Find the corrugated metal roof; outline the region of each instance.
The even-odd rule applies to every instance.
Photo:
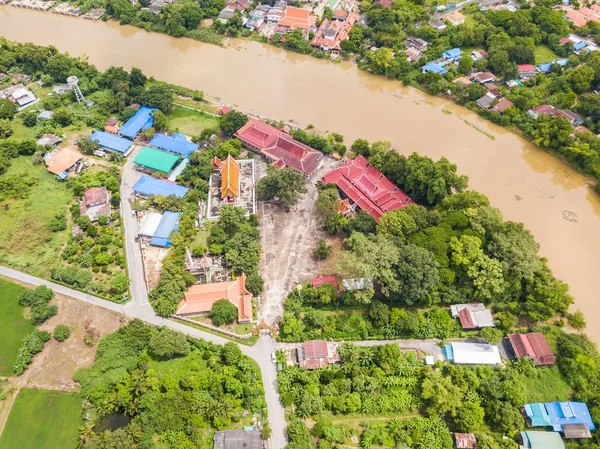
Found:
[[[501,364],[501,360],[498,347],[485,343],[453,342],[446,346],[447,353],[450,360],[457,364],[466,364],[475,365],[480,364],[497,365]]]
[[[152,169],[161,171],[165,173],[169,173],[177,163],[179,160],[179,156],[174,154],[147,147],[144,147],[136,156],[133,163]]]
[[[178,133],[171,136],[163,134],[156,134],[149,143],[149,145],[168,151],[179,154],[186,157],[199,148],[199,145],[191,142],[188,142],[185,135]]]
[[[132,142],[128,140],[112,134],[102,131],[94,131],[90,138],[92,140],[97,142],[102,148],[122,153],[126,153],[130,148],[132,146]]]
[[[183,197],[189,189],[172,182],[157,179],[147,175],[143,175],[133,186],[133,190],[139,194],[144,195],[157,195]]]
[[[152,237],[155,233],[162,218],[162,214],[153,212],[146,215],[139,229],[138,234],[143,236]]]
[[[119,134],[132,139],[136,137],[139,132],[152,126],[154,122],[151,112],[157,109],[155,108],[151,108],[146,106],[142,106],[123,126],[119,131]]]

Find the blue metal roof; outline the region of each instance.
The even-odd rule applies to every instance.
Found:
[[[546,403],[540,403],[526,404],[525,407],[526,414],[531,421],[533,426],[552,426],[555,431],[563,431],[562,426],[566,424],[586,424],[590,430],[595,430],[595,426],[592,420],[590,413],[586,404],[581,402],[550,402]]]
[[[462,52],[460,48],[454,48],[443,52],[443,56],[450,59],[460,59],[461,55]]]
[[[136,137],[139,132],[152,126],[153,124],[153,118],[151,112],[157,109],[143,106],[120,128],[119,133],[121,135],[133,139]]]
[[[165,211],[159,224],[151,240],[151,245],[158,246],[167,247],[171,246],[171,242],[169,239],[169,237],[173,231],[178,230],[178,225],[180,217],[180,213]]]
[[[541,72],[546,72],[550,71],[551,67],[551,63],[544,63],[546,64],[541,64],[537,65],[537,67],[540,71]]]
[[[423,73],[428,72],[439,73],[437,74],[443,75],[447,73],[447,71],[444,67],[439,64],[431,62],[428,62],[423,68]]]
[[[133,186],[133,190],[143,195],[157,195],[183,197],[189,189],[174,183],[157,179],[147,175],[143,175]]]
[[[585,41],[582,40],[574,44],[573,48],[575,49],[573,50],[579,50],[583,48],[587,45]]]
[[[90,138],[92,140],[98,142],[101,147],[110,150],[122,153],[126,153],[132,145],[132,142],[126,139],[120,137],[113,134],[102,131],[94,131]]]
[[[199,145],[191,142],[188,142],[186,136],[180,133],[170,136],[163,134],[156,134],[149,143],[151,146],[182,155],[182,156],[186,157],[199,148]]]

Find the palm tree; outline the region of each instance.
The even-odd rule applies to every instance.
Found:
[[[93,430],[95,424],[89,422],[85,422],[84,425],[79,427],[78,444],[78,449],[83,448],[87,440],[95,434]]]

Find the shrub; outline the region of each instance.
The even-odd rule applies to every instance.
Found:
[[[16,375],[20,375],[24,373],[33,360],[33,356],[43,350],[45,344],[51,337],[48,332],[35,331],[23,339],[22,345],[19,350],[16,361],[13,366],[13,370]]]
[[[572,314],[567,315],[567,319],[570,325],[574,328],[578,330],[580,330],[586,327],[586,322],[584,314],[579,310],[578,310]]]
[[[55,327],[53,335],[56,341],[63,342],[70,336],[70,330],[68,326],[60,324]]]
[[[151,336],[148,348],[150,354],[156,357],[164,359],[170,359],[176,357],[182,357],[188,355],[190,351],[190,346],[185,335],[165,327],[163,327]]]
[[[327,245],[325,240],[321,239],[318,246],[315,251],[315,253],[316,257],[322,260],[325,260],[329,255],[332,247]]]

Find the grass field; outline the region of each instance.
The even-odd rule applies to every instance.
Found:
[[[66,240],[66,232],[51,232],[49,228],[49,222],[58,213],[65,213],[68,205],[73,200],[73,194],[64,183],[46,172],[44,165],[33,165],[30,157],[24,156],[13,160],[9,170],[2,176],[3,180],[14,178],[28,178],[33,184],[27,198],[23,199],[12,199],[0,200],[0,263],[34,275],[44,277],[48,275],[51,268],[56,264],[60,249]]]
[[[78,393],[67,393],[54,391],[23,389],[18,395],[12,408],[5,427],[0,439],[0,449],[40,449],[68,449],[77,447],[78,427],[82,424],[81,413],[82,402]]]
[[[0,376],[13,376],[12,366],[15,360],[23,338],[28,334],[34,330],[34,326],[27,320],[23,317],[24,308],[18,304],[18,297],[20,293],[24,288],[20,286],[4,280],[0,279]]]
[[[526,376],[521,376],[526,394],[526,403],[537,402],[562,401],[569,400],[572,395],[572,391],[560,374],[557,366],[553,366],[548,368],[534,370]]]
[[[551,49],[544,45],[539,45],[535,47],[534,51],[535,63],[540,64],[547,63],[558,59],[558,57]]]
[[[177,129],[184,134],[193,135],[199,135],[204,129],[218,127],[219,123],[219,118],[197,111],[182,107],[176,106],[169,117],[168,126],[173,129]]]

